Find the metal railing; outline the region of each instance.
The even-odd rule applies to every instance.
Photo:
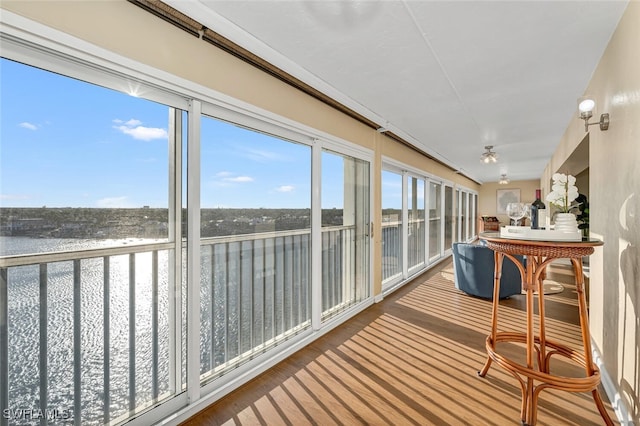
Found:
[[[408,247],[408,268],[411,269],[419,267],[425,264],[425,247],[426,231],[424,223],[425,223],[424,219],[419,219],[409,222]]]
[[[383,282],[399,275],[402,274],[402,222],[398,221],[392,221],[388,222],[383,222],[381,231],[382,233],[382,278]]]
[[[309,229],[303,230],[265,233],[228,237],[203,239],[201,252],[202,266],[201,287],[201,379],[206,380],[217,377],[247,361],[310,325],[311,248],[310,233]]]
[[[159,281],[163,282],[167,294],[163,297],[166,311],[172,289],[168,286],[172,243],[165,242],[117,247],[2,257],[0,261],[0,351],[3,355],[0,367],[0,405],[3,410],[2,418],[37,419],[43,424],[52,419],[72,420],[76,424],[91,422],[107,422],[123,412],[134,412],[141,405],[160,398],[160,388],[158,367],[160,354],[159,330]],[[38,374],[26,377],[23,363],[31,357],[29,341],[37,334]],[[28,305],[37,300],[37,332],[32,320],[35,316]],[[140,373],[147,370],[151,373],[147,381],[140,383]],[[140,319],[149,319],[147,328],[140,330]],[[143,302],[141,287],[148,287],[149,293]],[[101,374],[97,374],[95,363],[103,363]],[[150,301],[146,316],[140,307]],[[165,268],[159,268],[159,257],[164,258]],[[169,356],[171,346],[165,344],[165,353]],[[37,376],[37,384],[28,379]],[[163,387],[166,392],[169,386],[167,380]],[[146,273],[139,274],[142,266]],[[10,409],[10,392],[13,397]],[[126,315],[126,322],[120,321]],[[97,385],[102,378],[102,386]]]
[[[410,272],[420,269],[441,256],[441,222],[441,218],[437,216],[429,218],[427,225],[423,219],[410,220],[407,226],[408,230],[407,239],[407,268]],[[393,282],[403,275],[403,255],[402,251],[403,225],[401,221],[391,221],[382,223],[382,282]],[[428,241],[429,259],[426,258],[427,237]]]
[[[46,424],[48,415],[59,415],[78,424],[117,422],[182,391],[186,372],[183,337],[187,331],[183,323],[185,282],[177,282],[176,276],[183,276],[186,258],[182,243],[159,242],[155,243],[71,251],[0,257],[0,407],[17,417],[19,410],[40,409],[41,424]],[[300,230],[201,239],[201,381],[206,382],[274,347],[310,325],[311,299],[311,233],[307,230]],[[355,230],[350,226],[322,228],[322,308],[323,319],[368,297],[367,287],[359,280]],[[30,351],[37,353],[36,374],[25,374],[27,360],[33,357]],[[8,424],[7,416],[1,416],[0,423]]]

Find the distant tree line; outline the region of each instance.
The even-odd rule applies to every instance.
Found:
[[[167,208],[51,208],[47,207],[35,208],[3,207],[0,211],[0,235],[7,236],[54,237],[65,238],[167,238],[169,217]],[[201,236],[207,237],[300,229],[308,229],[311,225],[311,209],[225,208],[206,208],[201,210]],[[343,225],[343,209],[327,209],[322,211],[322,224],[326,226]],[[183,208],[182,215],[183,230],[186,234],[187,222],[187,211]]]

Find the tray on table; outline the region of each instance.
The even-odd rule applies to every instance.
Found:
[[[500,228],[500,237],[527,240],[552,241],[582,241],[582,234],[580,230],[577,230],[573,232],[559,231],[552,229],[532,229],[526,226],[504,226]]]

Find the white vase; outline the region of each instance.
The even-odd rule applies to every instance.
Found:
[[[573,213],[557,213],[555,219],[555,230],[565,232],[574,232],[578,230],[578,226],[577,222],[576,217]]]

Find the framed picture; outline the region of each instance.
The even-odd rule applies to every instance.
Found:
[[[507,215],[506,208],[508,203],[516,202],[520,202],[520,189],[498,189],[496,198],[497,202],[497,214]]]

